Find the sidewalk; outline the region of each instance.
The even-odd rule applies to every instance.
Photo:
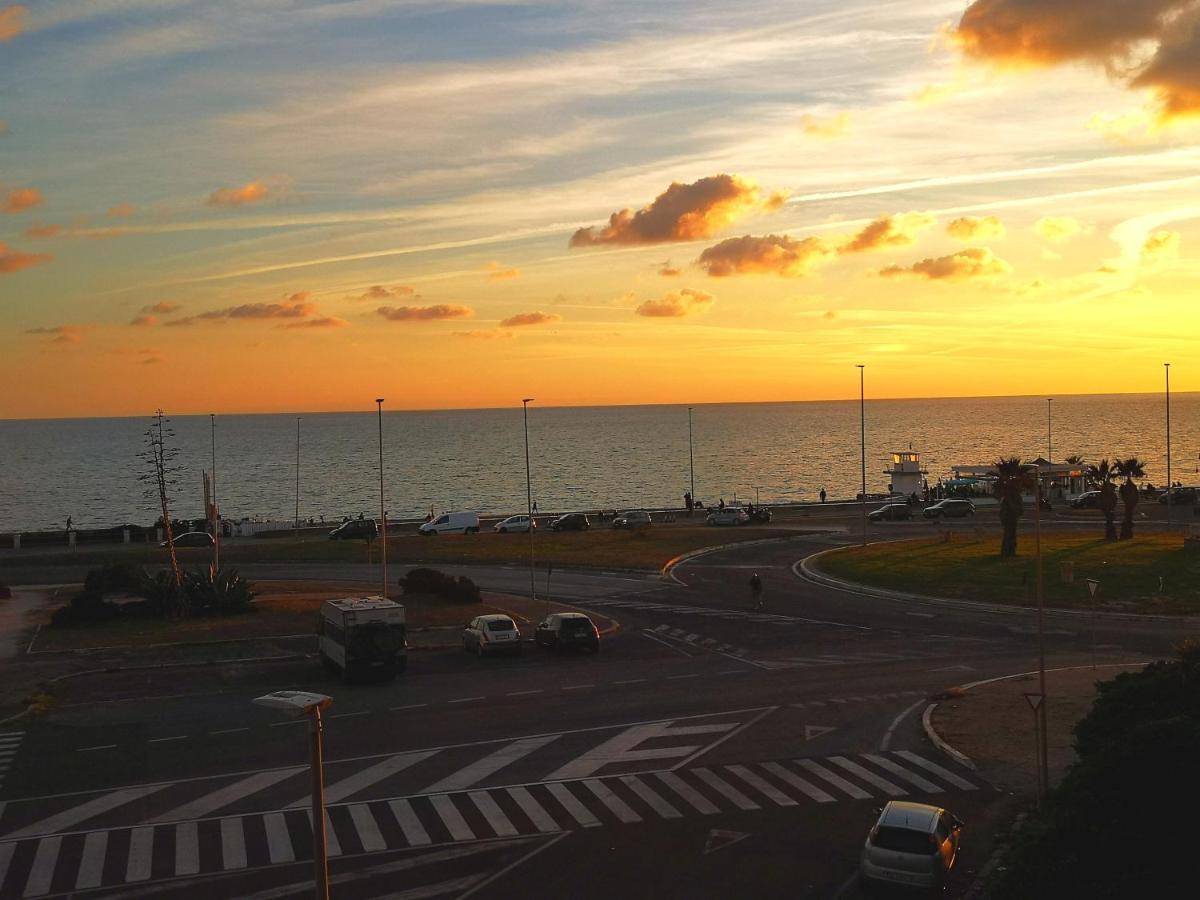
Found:
[[[998,788],[1014,793],[1029,794],[1036,792],[1036,769],[1034,715],[1023,693],[1038,691],[1038,677],[1033,673],[972,686],[961,696],[939,702],[933,710],[931,724],[942,740],[971,759],[981,775]],[[1072,745],[1074,726],[1090,709],[1096,694],[1094,683],[1111,679],[1121,672],[1141,669],[1141,665],[1103,663],[1101,659],[1094,670],[1089,663],[1082,667],[1046,672],[1048,765],[1051,785],[1056,785],[1076,758]]]

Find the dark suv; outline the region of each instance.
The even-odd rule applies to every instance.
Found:
[[[589,617],[581,613],[562,613],[550,615],[538,625],[535,631],[535,642],[539,645],[557,651],[568,649],[585,649],[594,654],[599,650],[599,631]]]
[[[350,539],[359,539],[374,540],[378,535],[378,525],[373,519],[359,519],[357,520],[347,520],[329,532],[329,539],[333,540]]]
[[[570,513],[561,516],[552,522],[550,526],[551,530],[555,532],[564,531],[582,531],[590,528],[590,522],[587,516],[582,513]]]

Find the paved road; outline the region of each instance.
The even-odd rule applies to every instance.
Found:
[[[792,563],[838,538],[807,537],[702,556],[676,572],[684,586],[631,574],[557,573],[551,593],[619,619],[625,627],[594,656],[557,656],[528,649],[519,657],[480,660],[453,650],[413,654],[409,672],[394,684],[345,687],[306,661],[181,672],[118,673],[70,682],[54,714],[0,737],[0,756],[12,762],[0,789],[0,896],[49,896],[88,890],[101,896],[304,897],[310,852],[304,725],[275,718],[248,700],[280,686],[317,690],[333,695],[326,737],[329,818],[336,897],[683,896],[854,897],[856,854],[877,806],[891,796],[946,804],[969,824],[951,894],[962,896],[987,857],[1006,798],[928,745],[917,720],[926,698],[956,683],[1034,668],[1035,646],[1024,618],[918,607],[831,591],[796,578]],[[1135,630],[1105,624],[1097,631],[1101,657],[1122,660],[1166,653],[1175,635],[1158,625]],[[1082,664],[1090,659],[1091,632],[1055,622],[1048,637],[1048,665]],[[526,573],[502,566],[468,570],[487,589],[519,590]],[[290,576],[371,579],[360,566],[305,571],[289,565]],[[750,609],[749,571],[758,571],[766,585],[764,611]],[[255,567],[254,577],[281,577],[270,567]]]

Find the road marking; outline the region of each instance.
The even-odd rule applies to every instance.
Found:
[[[154,785],[123,789],[104,794],[87,803],[68,809],[27,826],[6,836],[9,839],[19,839],[44,834],[51,834],[64,831],[75,825],[136,800],[143,799],[163,789],[164,785]]]
[[[802,792],[815,801],[823,803],[828,802],[835,802],[835,798],[831,795],[802,778],[780,764],[775,762],[767,762],[762,764],[763,768],[792,787]]]
[[[308,767],[293,767],[285,769],[264,771],[240,780],[176,808],[157,817],[151,821],[161,822],[202,818],[238,800],[258,792],[298,773],[307,771]]]
[[[264,815],[262,819],[266,834],[268,844],[269,858],[272,863],[291,862],[295,859],[294,851],[283,813],[275,812]]]
[[[197,823],[193,821],[180,823],[175,829],[175,875],[191,875],[199,872],[199,853]]]
[[[691,770],[694,774],[736,806],[743,810],[754,810],[762,808],[756,803],[719,777],[717,774],[706,768],[698,768]]]
[[[404,711],[427,707],[429,703],[418,703],[414,704],[410,704],[401,706],[390,707],[388,711]]]
[[[697,633],[688,633],[684,638],[684,640],[690,643],[693,643],[701,636]]]
[[[742,780],[780,806],[786,807],[798,805],[796,801],[743,765],[730,765],[725,767],[726,771],[731,772]]]
[[[369,853],[387,849],[387,843],[382,836],[375,818],[368,805],[363,803],[348,806],[348,811],[354,824],[364,851]]]
[[[147,743],[154,743],[176,741],[188,739],[189,735],[179,735],[175,736],[156,738],[147,740]]]
[[[270,727],[281,727],[291,725],[304,724],[307,720],[302,718],[303,719],[286,719],[282,721],[270,723]]]
[[[854,799],[865,799],[871,797],[869,793],[812,760],[804,759],[798,759],[794,762],[826,782],[840,789]]]
[[[103,745],[81,748],[77,748],[75,752],[90,752],[114,749],[118,746],[115,744],[110,744],[108,745]]]
[[[566,691],[589,689],[594,688],[596,684],[582,684],[580,685],[574,685],[564,686],[559,689]]]
[[[599,780],[592,778],[582,782],[621,822],[628,824],[642,821],[641,817]]]
[[[907,794],[906,790],[883,778],[878,776],[856,763],[841,756],[831,756],[829,761],[854,774],[861,779],[874,786],[891,796],[901,796]]]
[[[38,896],[49,893],[58,856],[62,841],[62,836],[55,835],[43,839],[38,844],[31,870],[26,882],[24,896],[29,897]]]
[[[76,890],[99,887],[102,881],[104,861],[107,848],[108,831],[98,831],[88,833],[85,839],[75,886]]]
[[[510,697],[531,695],[544,692],[544,689],[532,689],[530,690],[524,690],[515,692],[511,692],[505,695]]]
[[[688,674],[672,675],[666,677],[669,680],[676,680],[696,678],[700,678],[700,673],[692,673]]]
[[[9,867],[17,845],[14,843],[0,844],[0,885],[2,885],[7,875]]]
[[[324,817],[326,836],[326,853],[328,857],[334,857],[342,855],[342,851],[338,837],[327,812]],[[311,833],[313,819],[311,809],[306,811],[306,819]]]
[[[600,821],[575,797],[563,783],[553,782],[546,785],[547,790],[554,795],[564,809],[583,827],[596,827],[601,825]]]
[[[421,793],[446,793],[460,790],[473,786],[502,769],[556,740],[561,735],[553,734],[539,737],[516,740],[500,748],[489,755],[438,781],[424,789]]]
[[[676,652],[684,656],[693,656],[687,650],[669,641],[663,639],[651,632],[643,631],[643,636],[671,649]]]
[[[539,831],[545,833],[557,832],[561,830],[549,814],[533,797],[525,787],[517,786],[506,789],[508,793],[518,805],[522,811]]]
[[[434,755],[436,751],[414,751],[394,755],[326,787],[326,802],[332,804],[348,798],[357,793],[401,771]],[[312,803],[311,795],[307,795],[287,806],[291,809],[308,807]]]
[[[452,704],[481,701],[487,698],[483,696],[474,696],[476,697],[457,698],[446,701],[447,703]]]
[[[728,670],[722,670],[715,673],[718,676],[724,676],[746,674],[751,670],[745,669],[732,669]]]
[[[633,749],[650,740],[698,734],[709,734],[726,732],[735,727],[736,723],[728,722],[719,724],[671,727],[670,723],[657,723],[631,727],[589,750],[559,768],[549,775],[546,780],[553,781],[578,778],[591,775],[607,765],[621,763],[636,762],[689,756],[699,749],[699,745],[657,747],[645,749]]]
[[[625,784],[661,817],[669,819],[681,818],[682,814],[635,775],[624,775],[620,780]]]
[[[923,791],[935,793],[942,792],[942,788],[919,775],[902,767],[891,760],[881,756],[870,754],[864,754],[864,758]]]
[[[427,845],[433,842],[407,800],[397,799],[389,802],[389,806],[399,825],[408,843],[413,846]]]
[[[241,818],[225,818],[220,821],[220,828],[222,852],[222,869],[229,870],[245,868],[247,864],[246,849],[243,826]]]
[[[505,876],[510,872],[523,865],[529,860],[543,851],[553,846],[568,836],[569,832],[563,832],[557,836],[537,845],[528,853],[522,856],[469,889],[458,895],[457,900],[465,900]]]
[[[894,733],[903,720],[919,706],[924,702],[923,698],[918,700],[900,713],[896,717],[889,726],[884,735],[881,741],[880,747],[881,751],[888,751]]]
[[[152,826],[135,827],[131,832],[125,882],[135,882],[148,880],[151,876],[152,856],[155,830]]]
[[[657,778],[700,813],[710,815],[719,813],[720,809],[672,771],[655,773]]]
[[[649,679],[643,678],[636,678],[634,679],[628,679],[624,680],[614,681],[613,684],[622,685],[632,684],[639,683],[644,683]]]
[[[926,759],[910,751],[902,750],[894,752],[896,755],[936,775],[954,786],[964,790],[976,790],[976,786],[953,772],[936,763]]]
[[[457,841],[472,840],[476,837],[449,796],[442,794],[430,796],[429,799],[435,811],[450,833],[452,838]]]
[[[779,708],[775,705],[762,710],[756,715],[740,725],[727,732],[724,736],[701,748],[672,767],[673,770],[678,769],[705,754],[710,752],[718,746],[736,736]]]
[[[360,710],[362,711],[357,711],[333,714],[328,718],[333,719],[362,716],[369,714],[370,710]]]
[[[497,836],[502,837],[516,836],[519,832],[508,817],[504,813],[490,793],[486,791],[472,791],[468,795],[479,811],[484,817]]]
[[[217,735],[228,734],[249,731],[249,727],[240,727],[236,728],[224,729],[209,732],[210,735]]]

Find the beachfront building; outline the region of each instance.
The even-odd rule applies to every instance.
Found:
[[[1086,468],[1083,464],[1053,463],[1039,457],[1027,465],[1036,466],[1045,496],[1052,500],[1068,500],[1090,489],[1086,479]],[[996,474],[995,466],[990,465],[956,465],[951,467],[954,477],[942,483],[949,493],[967,496],[991,496]]]
[[[914,494],[921,496],[927,484],[925,479],[929,471],[921,466],[920,453],[910,450],[891,453],[892,463],[883,473],[889,478],[891,492],[908,497]]]

